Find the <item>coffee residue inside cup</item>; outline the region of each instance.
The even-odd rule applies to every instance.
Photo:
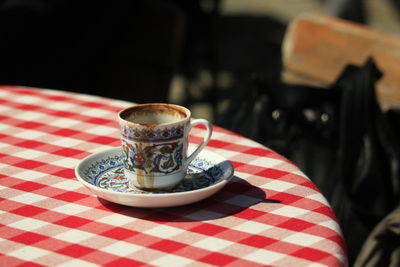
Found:
[[[172,106],[164,105],[150,104],[147,106],[137,106],[125,111],[121,116],[124,119],[131,122],[139,124],[157,124],[174,123],[186,118],[188,115],[184,110],[180,110]]]

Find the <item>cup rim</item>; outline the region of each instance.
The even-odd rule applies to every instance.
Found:
[[[151,127],[170,125],[174,124],[181,123],[186,120],[189,120],[191,116],[191,111],[187,108],[176,104],[162,103],[145,103],[143,104],[138,104],[132,105],[121,110],[118,114],[118,118],[119,120],[129,124]],[[128,120],[123,117],[123,115],[131,110],[137,109],[145,107],[154,107],[157,106],[168,107],[178,111],[179,113],[184,114],[184,118],[178,120],[178,121],[162,123],[149,124],[147,123],[139,123],[131,121]]]

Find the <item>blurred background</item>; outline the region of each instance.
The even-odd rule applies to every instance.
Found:
[[[140,103],[147,102],[171,102],[189,106],[196,117],[205,117],[214,122],[226,106],[226,99],[239,90],[246,88],[252,75],[259,73],[279,74],[281,61],[281,44],[287,25],[294,17],[306,12],[318,12],[342,17],[365,24],[387,33],[399,35],[400,31],[399,15],[396,0],[301,0],[162,0],[140,1],[12,0],[0,0],[1,9],[0,20],[0,84],[14,84],[67,90],[117,98]]]

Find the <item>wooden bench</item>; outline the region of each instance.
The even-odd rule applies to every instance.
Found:
[[[318,14],[306,14],[295,18],[289,25],[284,38],[282,49],[284,70],[282,74],[282,80],[291,83],[326,86],[334,82],[347,64],[362,65],[371,55],[382,72],[383,76],[377,83],[377,95],[383,108],[394,106],[400,107],[400,37],[383,33],[364,26],[340,19]]]

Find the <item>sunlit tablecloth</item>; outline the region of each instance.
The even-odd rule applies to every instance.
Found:
[[[295,166],[283,157],[255,142],[218,127],[214,127],[214,134],[207,148],[230,160],[236,169],[233,181],[212,197],[197,203],[181,207],[162,209],[143,209],[123,206],[99,199],[78,182],[74,174],[74,168],[84,157],[104,149],[120,145],[116,113],[131,103],[98,97],[52,90],[2,86],[0,90],[0,266],[13,266],[23,264],[58,266],[132,266],[141,265],[176,266],[221,265],[236,266],[346,266],[346,252],[339,226],[329,205],[312,182]],[[202,129],[197,128],[192,131],[190,142],[197,143],[201,141]]]

